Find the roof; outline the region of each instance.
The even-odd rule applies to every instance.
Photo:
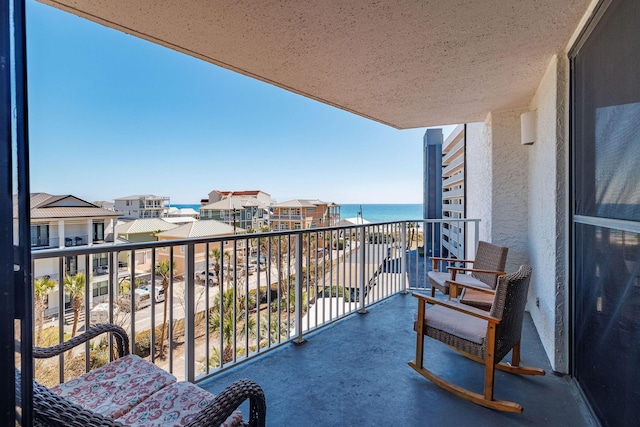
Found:
[[[339,226],[360,225],[366,224],[370,224],[370,221],[367,220],[363,218],[357,217],[354,217],[350,218],[346,218],[340,221],[337,225]]]
[[[311,2],[277,1],[232,2],[221,0],[167,0],[160,3],[153,0],[113,0],[109,1],[39,0],[104,25],[319,101],[401,129],[483,121],[490,111],[527,108],[553,56],[567,48],[581,20],[592,6],[592,0],[480,1],[458,0],[422,1],[356,1],[328,0]]]
[[[114,218],[120,215],[112,210],[104,209],[72,195],[53,195],[46,193],[32,193],[30,196],[30,219],[77,218]],[[17,196],[14,194],[13,213],[14,218],[18,218],[18,211]]]
[[[234,227],[222,222],[214,220],[201,220],[182,225],[170,230],[157,234],[157,237],[175,238],[180,239],[187,238],[210,237],[217,236],[234,235]],[[237,234],[243,233],[247,232],[243,229],[236,226],[235,230]]]
[[[147,198],[156,199],[164,199],[167,197],[152,195],[149,194],[145,195],[136,195],[121,197],[113,199],[116,200],[132,200],[149,199]]]
[[[191,216],[175,216],[171,217],[167,217],[163,218],[163,220],[169,223],[174,224],[181,224],[189,222],[193,222],[197,221],[197,219]]]
[[[123,234],[127,235],[132,234],[152,233],[159,230],[166,231],[177,227],[178,226],[159,218],[146,218],[144,219],[137,219],[121,223],[116,226],[116,232],[118,235]]]
[[[288,201],[272,205],[272,207],[280,207],[284,208],[291,207],[315,207],[319,205],[326,204],[324,205],[328,204],[319,200],[297,199]]]
[[[255,207],[266,206],[254,198],[249,198],[229,197],[216,202],[202,206],[200,209],[211,210],[222,210],[243,209],[249,207]]]
[[[264,191],[259,190],[255,190],[233,191],[229,191],[213,190],[216,192],[224,196],[228,196],[230,195],[233,197],[252,196],[256,196],[260,193],[261,193],[268,195],[270,194],[264,192]]]

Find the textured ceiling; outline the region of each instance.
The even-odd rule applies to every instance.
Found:
[[[407,128],[480,121],[491,111],[527,106],[552,56],[564,49],[591,0],[447,0],[395,1],[323,0],[319,1],[191,0],[40,0],[58,8],[320,101],[399,128]]]

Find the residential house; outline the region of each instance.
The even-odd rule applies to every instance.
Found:
[[[72,195],[53,195],[45,193],[32,193],[30,198],[31,244],[32,250],[73,247],[91,246],[103,244],[113,244],[113,240],[107,241],[105,230],[112,226],[118,214],[111,210],[104,209]],[[64,258],[64,269],[60,272],[60,266],[51,259],[34,261],[33,268],[33,276],[37,278],[48,276],[59,283],[67,275],[73,276],[81,271],[87,277],[107,263],[107,258],[100,253],[90,255],[71,255]],[[58,287],[50,293],[47,312],[57,311],[58,303]],[[18,227],[17,196],[14,196],[14,238],[18,242]],[[96,295],[102,285],[92,277],[88,282]],[[87,257],[89,257],[88,264],[93,270],[86,272]]]
[[[318,200],[297,199],[276,204],[270,207],[270,226],[271,230],[290,230],[327,227],[337,225],[340,220],[340,206],[334,203],[329,203]]]
[[[132,196],[117,198],[114,201],[114,208],[122,217],[129,218],[162,218],[166,216],[169,205],[169,197],[150,195],[132,195]]]
[[[187,223],[180,226],[157,234],[158,241],[167,241],[220,236],[232,236],[236,234],[246,233],[246,230],[215,220],[202,220],[194,222]],[[178,275],[185,273],[185,247],[180,245],[180,250],[173,250],[173,261],[175,265],[174,273]],[[204,270],[207,257],[207,248],[205,244],[196,244],[194,256],[196,265]],[[158,261],[169,261],[171,258],[170,248],[158,248]],[[222,254],[229,242],[208,245],[209,252],[216,247]]]
[[[264,205],[269,205],[273,203],[271,196],[267,193],[260,190],[225,191],[217,190],[213,190],[208,194],[208,198],[205,204],[209,204],[217,202],[223,199],[232,197],[247,198],[254,198],[261,202]]]
[[[268,222],[267,214],[268,206],[256,198],[252,197],[229,196],[215,202],[205,205],[200,208],[200,220],[215,220],[223,222],[232,226],[244,229],[252,229],[258,231],[267,226]]]

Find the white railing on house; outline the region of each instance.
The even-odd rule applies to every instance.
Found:
[[[212,238],[126,244],[106,244],[87,247],[32,251],[36,345],[50,345],[69,338],[74,329],[80,332],[91,324],[109,322],[120,324],[129,332],[132,351],[152,361],[182,379],[197,381],[288,342],[302,343],[308,333],[353,313],[364,313],[369,306],[400,292],[428,288],[426,274],[430,267],[429,256],[452,255],[442,253],[444,241],[443,225],[465,229],[474,237],[470,245],[477,246],[478,219],[401,221],[353,226],[238,235]],[[108,360],[108,342],[99,340],[86,346],[84,353],[63,355],[56,363],[40,361],[35,373],[43,383],[55,383],[67,380]],[[76,283],[76,294],[70,293]]]

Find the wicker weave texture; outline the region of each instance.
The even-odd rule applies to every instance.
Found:
[[[496,291],[496,295],[490,312],[491,316],[501,319],[496,329],[496,336],[495,363],[500,362],[520,340],[524,312],[532,268],[527,265],[522,265],[517,272],[500,277]],[[425,320],[425,326],[423,330],[423,334],[463,351],[484,359],[486,352],[487,338],[481,345],[467,340],[455,335],[427,325]],[[426,314],[428,318],[428,309]]]
[[[260,386],[247,378],[235,382],[226,388],[189,423],[190,427],[218,426],[228,418],[245,400],[249,399],[250,407],[249,421],[243,425],[256,426],[265,426],[266,420],[266,402],[264,394]],[[36,425],[68,427],[101,426],[125,426],[118,421],[87,410],[78,405],[67,400],[33,380],[33,396],[34,416]],[[129,354],[129,341],[126,333],[120,326],[109,324],[94,326],[82,334],[54,347],[46,348],[34,348],[34,357],[41,358],[54,357],[103,333],[111,333],[114,337],[119,355],[123,356]],[[15,374],[19,377],[20,373],[17,369]],[[18,379],[15,384],[21,384]]]
[[[504,271],[508,252],[508,248],[499,246],[483,241],[479,241],[473,268],[481,270]],[[496,274],[479,273],[473,272],[472,276],[494,289],[496,285]]]

